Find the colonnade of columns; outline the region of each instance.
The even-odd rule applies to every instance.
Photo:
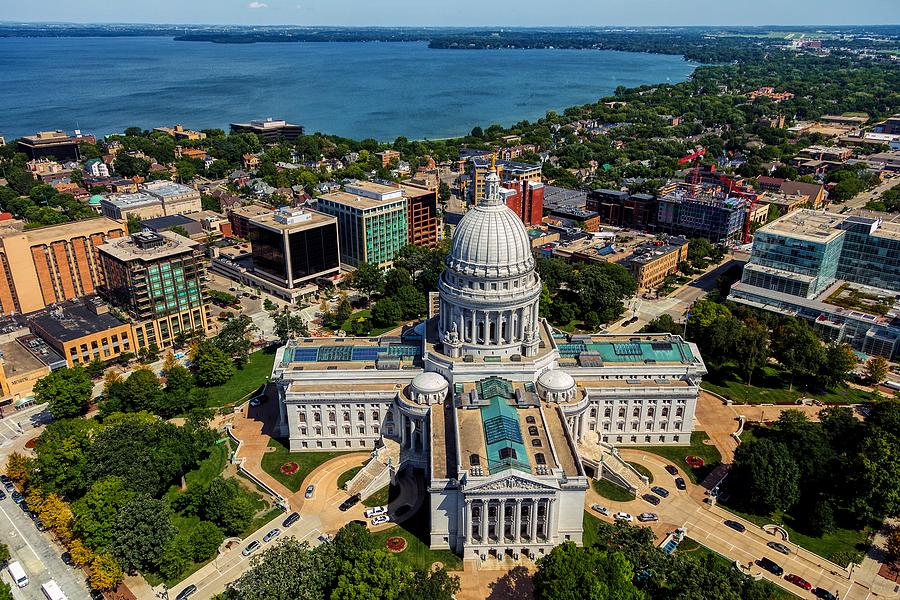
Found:
[[[553,534],[553,525],[556,520],[557,500],[553,498],[466,498],[463,516],[463,529],[467,546],[474,543],[480,544],[533,543],[539,540],[551,541]]]
[[[588,429],[588,412],[584,411],[579,415],[567,418],[567,422],[570,432],[577,442],[583,438]]]
[[[410,450],[416,452],[424,452],[426,448],[426,442],[427,426],[424,419],[411,418],[400,411],[400,434],[401,448]]]
[[[441,331],[450,332],[456,323],[458,337],[464,343],[501,345],[520,342],[525,339],[527,323],[534,330],[538,321],[538,304],[506,310],[484,310],[461,308],[444,303],[441,312]]]

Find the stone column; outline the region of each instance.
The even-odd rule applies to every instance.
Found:
[[[401,411],[399,414],[399,422],[401,438],[401,448],[406,448],[407,444],[407,437],[406,416]]]
[[[537,511],[539,500],[535,499],[531,501],[529,524],[529,536],[531,543],[535,542],[537,538]]]
[[[515,512],[513,524],[514,524],[514,539],[517,544],[520,542],[521,532],[521,517],[522,499],[515,499]]]
[[[471,523],[471,500],[466,498],[463,510],[463,525],[465,534],[465,542],[467,546],[471,543],[471,532],[472,528]]]
[[[490,335],[490,316],[488,311],[482,311],[483,315],[482,321],[483,323],[483,332],[482,343],[488,346]]]
[[[489,502],[486,498],[481,501],[482,506],[481,519],[481,539],[482,543],[487,543],[488,537],[488,514]]]
[[[548,502],[547,518],[545,524],[545,536],[548,541],[552,541],[555,537],[554,533],[556,517],[556,500],[551,498]]]

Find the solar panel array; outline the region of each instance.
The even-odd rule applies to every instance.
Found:
[[[566,344],[559,344],[559,349],[561,356],[570,358],[577,357],[588,348],[585,344],[573,343],[568,343]]]
[[[292,362],[375,362],[382,353],[397,359],[407,359],[417,357],[420,353],[419,347],[415,345],[400,344],[388,346],[361,346],[327,345],[316,347],[310,347],[294,348]]]
[[[484,429],[488,445],[500,442],[507,441],[522,443],[523,440],[518,421],[506,415],[501,415],[487,419],[484,423]]]
[[[618,356],[640,356],[642,353],[641,345],[637,343],[622,343],[618,344],[613,344],[614,353]]]
[[[654,351],[671,351],[673,346],[671,342],[651,342],[651,346]]]

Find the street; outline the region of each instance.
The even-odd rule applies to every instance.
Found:
[[[887,179],[875,187],[870,190],[861,192],[853,198],[842,204],[834,204],[829,208],[833,212],[842,211],[845,209],[856,209],[863,208],[867,202],[878,198],[886,191],[897,185],[900,185],[900,181],[895,177]]]

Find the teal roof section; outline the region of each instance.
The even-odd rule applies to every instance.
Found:
[[[509,468],[513,468],[530,473],[531,469],[520,426],[517,409],[509,403],[514,397],[511,383],[493,376],[476,384],[480,398],[488,400],[488,404],[480,408],[486,443],[487,465],[489,473],[495,473]]]
[[[582,352],[597,352],[604,363],[629,362],[638,362],[677,363],[692,362],[694,357],[687,343],[676,341],[661,341],[634,340],[627,342],[605,342],[571,343],[558,344],[561,356],[568,358],[577,358]]]

